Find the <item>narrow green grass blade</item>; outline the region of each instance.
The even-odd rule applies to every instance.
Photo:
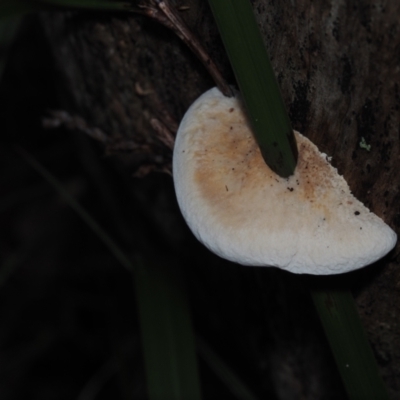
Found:
[[[321,291],[313,290],[311,294],[329,342],[347,393],[350,400],[389,400],[389,397],[380,374],[372,351],[358,314],[353,296],[348,290],[339,291],[335,290],[325,290]]]
[[[235,398],[245,400],[257,400],[257,398],[247,387],[240,379],[226,364],[211,348],[203,339],[197,336],[196,340],[198,352],[215,374],[226,386],[231,392]]]
[[[209,0],[210,5],[213,13],[245,103],[250,120],[263,157],[270,168],[283,177],[287,177],[293,174],[297,160],[297,148],[293,132],[274,73],[253,13],[249,0]]]
[[[160,268],[147,262],[146,266],[141,258],[137,260],[138,267],[135,274],[136,291],[140,318],[140,325],[142,336],[142,341],[145,357],[145,363],[149,400],[201,400],[200,387],[195,348],[195,343],[188,304],[183,286],[177,274],[169,268]]]

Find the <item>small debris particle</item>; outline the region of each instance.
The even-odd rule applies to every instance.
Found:
[[[355,215],[357,216],[361,214],[360,213],[359,211],[355,211],[354,214]]]
[[[135,89],[136,93],[140,96],[146,96],[150,94],[154,93],[154,90],[150,89],[145,89],[141,86],[139,82],[136,82],[135,85]]]
[[[229,111],[230,113],[234,111],[234,108],[230,108]]]
[[[371,145],[366,143],[365,138],[363,137],[361,137],[361,139],[359,143],[360,148],[367,150],[369,152],[371,149]]]
[[[228,187],[225,185],[226,191],[229,191]]]
[[[294,188],[288,187],[287,189],[291,192],[293,192]]]

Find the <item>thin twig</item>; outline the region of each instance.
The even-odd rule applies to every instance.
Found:
[[[199,40],[188,27],[177,12],[173,6],[171,6],[169,0],[149,0],[149,4],[140,4],[130,10],[142,14],[151,18],[162,24],[173,31],[197,56],[203,64],[210,74],[218,87],[224,95],[230,97],[233,95],[232,90],[203,46]]]

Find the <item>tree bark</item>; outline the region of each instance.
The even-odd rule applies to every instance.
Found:
[[[400,28],[398,23],[400,3],[394,0],[372,1],[281,1],[253,0],[253,7],[294,127],[307,136],[324,152],[333,157],[332,163],[346,179],[356,197],[398,232],[400,225],[400,157],[399,139],[400,119]],[[214,85],[201,63],[172,32],[145,17],[126,13],[107,15],[96,13],[59,13],[43,15],[41,19],[48,36],[64,85],[64,107],[69,112],[83,117],[89,125],[99,128],[115,141],[131,140],[138,148],[123,160],[127,169],[144,171],[148,168],[169,169],[172,155],[150,123],[152,117],[162,120],[165,111],[178,122],[190,104],[204,91]],[[305,289],[299,283],[298,277],[272,270],[250,272],[231,266],[232,277],[226,291],[234,298],[238,288],[241,292],[235,301],[237,322],[230,322],[230,329],[237,329],[236,338],[238,345],[244,337],[252,337],[254,348],[246,354],[257,354],[259,364],[257,374],[264,375],[279,399],[341,399],[342,391],[337,374],[331,375],[332,362]],[[392,399],[400,398],[400,273],[398,247],[381,261],[361,271],[342,277],[352,283],[360,313]],[[206,1],[188,0],[183,4],[189,8],[180,14],[193,31],[198,35],[223,74],[234,84],[234,79]],[[210,270],[210,276],[197,275],[210,290],[225,284],[220,273]],[[262,322],[251,321],[251,333],[242,331],[240,319],[248,320],[248,311],[264,315]],[[220,299],[216,310],[225,310],[227,299]],[[268,331],[268,342],[257,333]],[[244,286],[242,277],[249,281]],[[240,301],[251,302],[245,306]]]

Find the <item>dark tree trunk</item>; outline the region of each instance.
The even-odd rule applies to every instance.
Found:
[[[346,179],[356,196],[397,231],[400,226],[400,157],[399,140],[400,118],[400,4],[397,0],[369,1],[279,1],[253,0],[253,6],[294,127],[313,140],[322,151],[333,157],[332,163]],[[66,111],[84,118],[89,125],[97,127],[114,139],[130,139],[140,148],[122,159],[131,171],[148,166],[163,169],[170,167],[171,150],[163,144],[149,122],[152,117],[160,118],[164,109],[178,122],[192,101],[214,84],[197,58],[167,29],[143,16],[123,14],[61,13],[41,16],[64,82]],[[224,296],[213,295],[218,304],[213,306],[211,298],[194,300],[195,317],[207,322],[207,316],[199,309],[210,306],[209,318],[219,318],[227,325],[219,330],[230,332],[230,343],[243,359],[255,361],[254,372],[265,381],[263,392],[274,391],[279,399],[342,399],[342,389],[333,365],[310,301],[298,277],[269,269],[253,271],[233,266],[221,268],[219,260],[209,259],[219,267],[196,273],[201,285],[211,293],[223,286]],[[375,266],[341,278],[352,282],[360,313],[392,399],[400,399],[400,274],[398,248]],[[233,83],[233,77],[206,1],[188,0],[184,5],[190,7],[180,14],[201,39],[227,79]],[[254,315],[262,315],[262,321],[255,321]]]

